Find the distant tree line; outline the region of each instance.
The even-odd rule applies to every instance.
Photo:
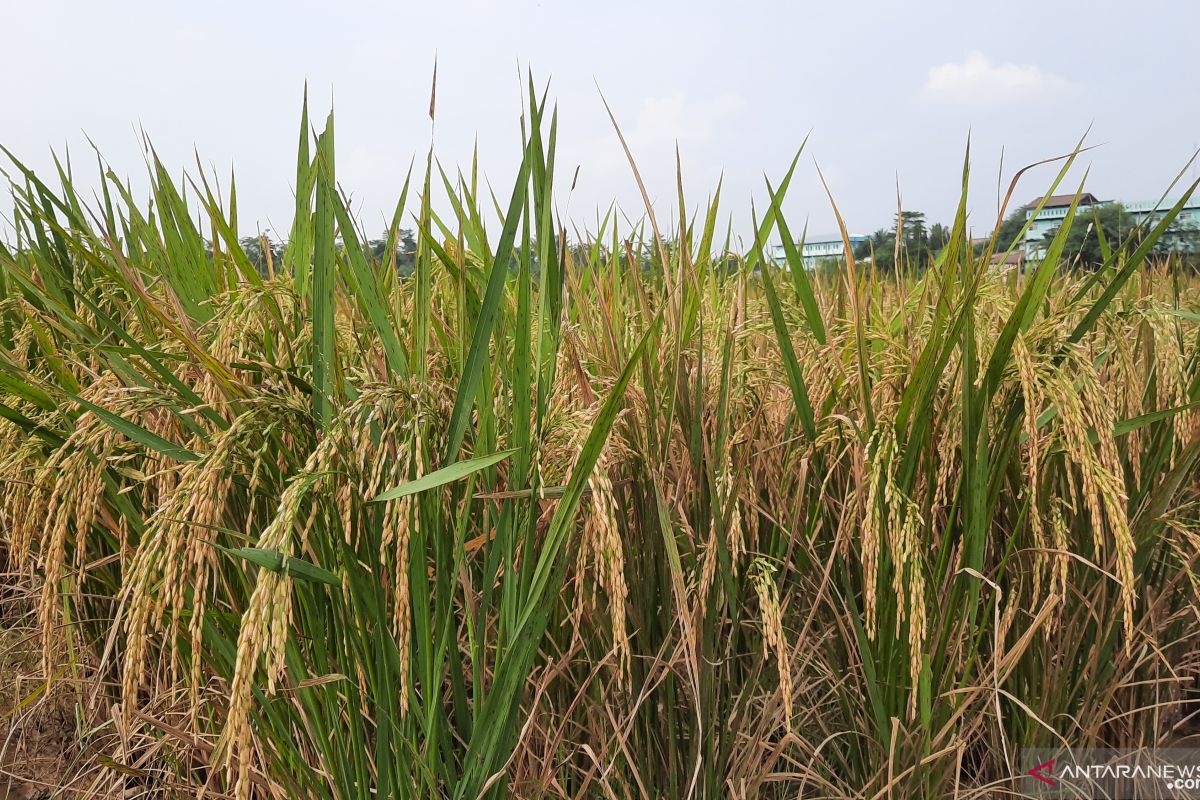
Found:
[[[897,258],[904,269],[924,269],[949,242],[950,229],[941,223],[927,224],[926,215],[919,211],[904,211],[894,216],[892,227],[877,230],[854,247],[854,257],[860,261],[870,260],[879,271],[894,272],[897,268]],[[1125,241],[1137,247],[1153,229],[1154,223],[1143,222],[1145,216],[1129,213],[1121,203],[1105,203],[1079,210],[1064,243],[1063,259],[1072,266],[1089,269],[1097,268],[1103,263],[1105,246],[1113,249]],[[1200,266],[1200,226],[1175,220],[1155,244],[1152,254],[1161,258],[1174,257],[1180,265]],[[1019,240],[1026,223],[1026,206],[1010,213],[1001,223],[996,233],[996,252],[1002,253],[1015,243],[1021,249],[1025,243]],[[1059,231],[1056,227],[1046,233],[1039,244],[1047,248]],[[981,254],[987,244],[978,241],[973,249],[976,255]]]
[[[928,223],[924,211],[903,211],[894,216],[891,227],[878,229],[854,247],[854,258],[861,262],[869,261],[881,272],[896,272],[898,262],[904,270],[922,270],[935,258],[949,241],[950,229],[942,223]],[[1080,210],[1064,244],[1063,257],[1071,265],[1092,270],[1105,262],[1101,238],[1111,248],[1130,238],[1135,247],[1154,226],[1140,223],[1142,216],[1130,214],[1120,203],[1107,203]],[[1173,256],[1182,264],[1200,267],[1200,227],[1177,221],[1170,226],[1152,251],[1159,257]],[[263,236],[241,238],[240,244],[249,261],[263,275],[281,268],[287,243]],[[1015,242],[1020,249],[1024,242],[1018,242],[1026,223],[1026,207],[1020,207],[1004,218],[996,233],[996,252],[1003,253]],[[395,261],[398,274],[408,276],[415,270],[416,248],[414,231],[402,228],[397,235]],[[365,248],[368,255],[379,264],[386,263],[387,237],[366,241]],[[657,251],[645,245],[644,251],[635,255],[645,271],[658,259]],[[588,259],[590,248],[576,244],[569,246],[576,261]],[[1058,231],[1057,227],[1045,233],[1041,246],[1048,247]],[[975,255],[981,254],[986,245],[978,241],[974,247]]]
[[[256,237],[243,237],[238,241],[249,262],[264,276],[271,270],[278,271],[282,266],[286,242],[275,240],[266,235],[261,235]],[[415,270],[416,244],[414,232],[408,229],[401,229],[397,235],[395,259],[397,272],[404,277],[409,275]],[[387,261],[387,234],[382,238],[367,240],[364,248],[367,254],[380,265]],[[339,239],[338,246],[343,246]]]
[[[891,228],[881,228],[872,233],[867,240],[856,245],[854,255],[857,260],[871,260],[876,269],[886,272],[896,271],[897,261],[909,268],[923,269],[945,246],[949,239],[949,228],[941,223],[927,224],[925,212],[915,211],[902,211],[894,216]]]

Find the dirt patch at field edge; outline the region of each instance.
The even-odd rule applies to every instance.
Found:
[[[70,693],[53,687],[47,692],[38,676],[40,656],[36,634],[26,627],[0,627],[0,800],[28,800],[49,796],[54,788],[59,787],[80,755],[75,727],[73,705]]]

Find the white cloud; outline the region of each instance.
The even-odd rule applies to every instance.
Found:
[[[619,107],[614,110],[623,135],[647,181],[662,176],[665,186],[673,188],[675,175],[675,147],[679,146],[684,165],[697,156],[711,161],[710,151],[726,129],[737,129],[738,116],[744,113],[747,106],[743,97],[730,93],[700,96],[675,92],[644,97],[635,111]],[[568,136],[560,136],[559,156],[563,163],[581,164],[584,180],[590,183],[594,176],[605,176],[614,180],[613,187],[625,185],[630,176],[626,155],[605,113],[596,118],[598,133],[574,141]],[[606,183],[602,195],[611,197],[615,190]],[[652,174],[656,168],[663,170],[661,176]]]
[[[677,92],[670,95],[645,98],[632,128],[626,132],[630,141],[645,144],[685,142],[709,139],[719,125],[727,123],[745,107],[741,98],[729,94],[695,100]]]
[[[985,104],[1040,99],[1060,95],[1075,89],[1075,84],[1063,77],[1047,72],[1033,64],[994,63],[980,51],[972,51],[962,63],[946,63],[930,69],[921,91],[924,97],[935,100],[968,104]]]

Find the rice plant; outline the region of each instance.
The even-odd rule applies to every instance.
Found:
[[[424,174],[401,187],[382,258],[369,249],[336,178],[333,116],[315,133],[304,106],[296,174],[296,214],[281,258],[257,265],[239,242],[235,192],[200,170],[177,182],[150,151],[152,197],[143,202],[101,162],[102,189],[89,200],[66,163],[47,181],[8,153],[14,236],[0,248],[0,548],[32,596],[49,688],[74,692],[88,751],[81,786],[91,795],[359,798],[601,798],[990,797],[1016,793],[1018,749],[1045,745],[1148,747],[1177,742],[1190,731],[1200,595],[1200,281],[1150,254],[1181,205],[1126,241],[1105,241],[1105,266],[1084,274],[1060,268],[1072,207],[1044,261],[1022,275],[988,270],[996,240],[975,256],[966,217],[967,167],[948,244],[933,261],[886,274],[851,258],[838,273],[807,273],[781,208],[800,156],[766,189],[752,244],[741,249],[724,234],[720,187],[693,218],[679,180],[677,215],[626,222],[611,210],[583,233],[556,215],[556,113],[529,83],[518,175],[505,196],[426,160]],[[401,226],[416,228],[413,274],[396,269]],[[763,257],[771,240],[785,243],[786,266]],[[66,683],[63,653],[89,679]],[[1060,162],[1049,195],[1072,167],[1078,149]]]

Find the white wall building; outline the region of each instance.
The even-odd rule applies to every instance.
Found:
[[[843,261],[845,254],[845,243],[840,234],[809,237],[805,239],[801,252],[801,256],[806,269],[813,270],[823,261]],[[772,259],[778,266],[787,266],[786,250],[781,243],[772,248]],[[848,237],[852,248],[862,242],[867,241],[870,237],[863,235],[852,235]]]

